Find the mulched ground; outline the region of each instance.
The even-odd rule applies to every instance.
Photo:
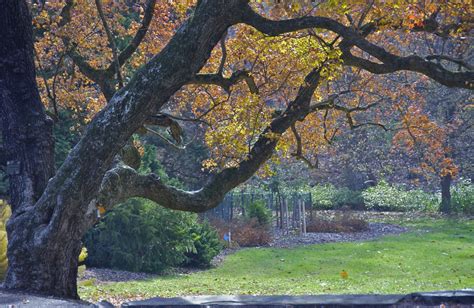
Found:
[[[94,279],[94,283],[100,284],[104,283],[121,282],[127,281],[142,280],[151,279],[156,277],[159,275],[153,274],[144,273],[130,272],[126,271],[109,269],[99,268],[87,268],[83,273],[79,275],[79,280],[89,280]]]
[[[397,235],[408,231],[408,228],[396,225],[384,223],[369,223],[368,230],[360,232],[346,233],[307,233],[306,235],[286,234],[280,230],[275,231],[273,240],[269,246],[279,248],[291,248],[299,246],[317,244],[336,242],[348,242],[372,240],[385,235]]]
[[[350,233],[308,233],[305,235],[300,235],[293,233],[286,234],[280,230],[274,230],[273,239],[271,243],[265,247],[288,248],[292,248],[300,246],[336,242],[349,242],[373,240],[386,235],[396,235],[409,231],[404,227],[392,224],[375,222],[369,224],[369,229],[366,231]],[[80,275],[79,280],[88,280],[93,279],[96,284],[108,283],[126,281],[151,279],[157,277],[158,275],[143,273],[139,273],[108,269],[88,268]],[[226,256],[234,253],[243,248],[229,248],[222,251],[212,262],[212,266],[218,266],[222,263]],[[200,271],[200,269],[179,268],[165,274],[187,274]],[[335,213],[327,210],[326,216],[330,216]],[[382,213],[376,214],[382,218],[388,218]],[[360,215],[363,215],[361,211]]]

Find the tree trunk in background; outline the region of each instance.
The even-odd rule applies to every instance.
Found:
[[[9,266],[4,287],[12,289],[22,289],[55,295],[76,298],[77,257],[81,247],[80,240],[74,226],[60,232],[39,245],[38,235],[35,231],[45,223],[43,213],[35,210],[35,204],[41,196],[49,180],[54,175],[54,143],[52,133],[52,121],[46,116],[36,84],[33,51],[33,42],[31,17],[25,1],[11,0],[0,0],[0,115],[3,140],[7,162],[7,171],[10,185],[9,192],[12,215],[7,226],[9,244],[8,249]]]
[[[451,186],[452,178],[450,174],[448,174],[442,177],[441,178],[441,193],[442,199],[440,209],[441,212],[446,213],[448,214],[452,212],[451,201],[451,194],[450,190]]]

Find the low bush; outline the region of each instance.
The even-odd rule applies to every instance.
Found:
[[[330,184],[324,185],[317,185],[311,188],[311,196],[314,208],[322,210],[334,209],[338,209],[347,206],[353,209],[364,209],[364,200],[360,191],[353,191],[346,187],[338,188]]]
[[[360,232],[368,230],[368,223],[364,220],[353,216],[349,211],[345,211],[345,212],[337,214],[333,219],[329,219],[320,217],[314,217],[308,222],[307,227],[307,232],[322,233],[330,233],[353,232]]]
[[[256,219],[239,218],[234,220],[231,222],[227,222],[220,219],[213,219],[210,223],[218,230],[219,236],[222,240],[225,234],[231,233],[231,245],[237,244],[238,246],[249,247],[264,246],[271,242],[271,233],[269,227],[261,225]]]
[[[334,207],[338,209],[344,207],[348,207],[355,210],[361,210],[365,208],[364,204],[364,200],[362,196],[362,191],[355,191],[345,187],[336,189],[332,198],[332,202]]]
[[[381,181],[377,186],[371,187],[362,192],[362,196],[367,209],[390,211],[436,211],[439,206],[440,200],[436,194],[428,193],[421,190],[406,190],[397,186],[391,185],[384,181]]]
[[[314,208],[319,209],[333,209],[334,207],[333,201],[333,197],[336,193],[337,189],[332,185],[330,184],[326,184],[328,185],[316,185],[311,188],[311,196]]]
[[[212,258],[220,251],[220,245],[216,233],[212,233],[209,228],[198,225],[197,215],[193,214],[168,210],[153,203],[142,199],[132,199],[110,211],[97,225],[86,234],[84,241],[88,254],[86,261],[87,266],[112,268],[131,271],[159,273],[170,267],[184,265],[192,265],[207,266]]]
[[[253,219],[249,219],[237,221],[233,229],[232,236],[232,240],[237,242],[240,246],[244,247],[248,247],[263,246],[267,244],[271,241],[271,234],[269,228],[260,224],[254,217]]]
[[[452,199],[452,206],[454,211],[464,213],[470,215],[474,215],[474,184],[469,180],[462,180],[453,186],[451,191]]]
[[[265,202],[261,200],[259,200],[250,204],[247,208],[246,213],[246,217],[250,219],[256,219],[259,224],[263,226],[267,226],[270,225],[272,219],[272,215],[271,211],[267,208]]]
[[[3,280],[8,266],[7,251],[7,245],[8,243],[6,229],[6,223],[11,214],[11,211],[9,206],[4,200],[0,200],[0,280]]]
[[[191,226],[189,231],[192,238],[194,249],[185,253],[186,260],[181,265],[192,267],[209,267],[213,258],[223,249],[223,245],[219,239],[216,229],[211,226],[206,220],[203,224],[194,224]]]

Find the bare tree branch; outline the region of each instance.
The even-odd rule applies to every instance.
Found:
[[[111,99],[115,92],[114,82],[112,79],[112,75],[120,73],[120,68],[134,53],[138,48],[140,44],[143,40],[147,32],[153,16],[156,0],[148,0],[146,5],[144,17],[142,21],[142,25],[128,46],[117,55],[114,55],[114,59],[107,69],[96,69],[91,66],[84,57],[77,52],[77,45],[71,41],[71,39],[67,37],[63,37],[63,42],[68,50],[68,55],[78,67],[81,72],[87,77],[98,84],[107,101]],[[64,26],[71,21],[71,11],[75,4],[74,0],[66,0],[66,4],[63,8],[60,14],[61,17],[60,26]],[[113,40],[108,33],[107,35],[112,44]],[[119,76],[118,81],[123,80]],[[101,17],[103,24],[105,20]],[[118,50],[112,47],[117,53]]]
[[[123,87],[123,81],[120,68],[121,67],[118,55],[114,37],[109,27],[105,16],[104,13],[101,0],[95,0],[96,7],[100,18],[108,39],[113,56],[114,60],[113,64],[115,65],[115,74],[116,74],[120,89],[121,88]]]
[[[454,63],[460,66],[464,67],[468,70],[473,71],[474,69],[474,67],[462,59],[461,59],[450,57],[446,55],[430,55],[425,57],[427,61],[436,60],[438,61],[443,60]]]
[[[311,169],[317,169],[319,164],[318,158],[314,164],[308,158],[303,155],[302,143],[302,139],[297,130],[296,127],[295,123],[291,125],[291,130],[294,136],[297,143],[296,146],[296,152],[292,153],[291,155],[296,158],[302,161]]]
[[[128,45],[122,50],[118,56],[118,59],[114,60],[107,69],[109,73],[117,70],[117,62],[119,67],[120,67],[133,55],[140,45],[145,37],[148,30],[151,22],[153,18],[155,5],[157,0],[147,0],[146,6],[144,10],[144,15],[141,26],[136,33],[134,37]]]
[[[227,51],[225,43],[227,37],[228,31],[226,31],[222,38],[221,37],[220,43],[222,55],[221,61],[218,69],[217,74],[222,75],[226,60],[227,56]]]

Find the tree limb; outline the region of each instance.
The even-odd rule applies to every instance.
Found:
[[[113,63],[115,66],[115,74],[116,74],[120,89],[121,88],[123,87],[123,81],[120,68],[121,67],[120,62],[118,56],[117,49],[113,35],[108,25],[106,18],[104,14],[101,0],[95,0],[96,7],[100,18],[108,39],[113,56],[114,60]]]
[[[73,43],[69,37],[63,37],[62,40],[68,50],[69,48],[68,55],[78,67],[81,72],[88,78],[98,84],[107,101],[110,101],[115,92],[115,87],[113,84],[112,78],[114,74],[118,74],[122,65],[133,55],[143,40],[147,32],[153,16],[156,0],[148,0],[145,10],[145,14],[141,26],[128,46],[117,55],[114,55],[114,59],[107,69],[97,69],[92,67],[83,56],[76,51],[77,45]],[[60,14],[61,17],[60,26],[64,26],[71,21],[71,10],[75,5],[74,0],[66,0],[66,4],[63,8]]]
[[[317,160],[316,158],[316,162],[313,164],[308,158],[303,155],[302,144],[302,139],[298,132],[296,128],[296,123],[295,123],[291,125],[291,130],[295,138],[297,144],[296,145],[296,152],[292,153],[291,155],[296,158],[302,161],[311,169],[317,169],[319,164],[318,158]]]
[[[310,103],[314,92],[320,81],[320,68],[311,71],[306,77],[295,98],[281,115],[273,119],[260,135],[247,156],[238,166],[225,169],[211,177],[209,181],[199,191],[185,191],[166,185],[154,174],[141,175],[131,168],[124,166],[119,166],[106,173],[101,186],[98,202],[105,208],[109,208],[132,197],[142,197],[152,200],[165,207],[177,210],[197,212],[202,212],[217,206],[228,191],[250,178],[259,168],[266,161],[271,157],[278,142],[280,136],[298,120],[303,120],[310,111]]]
[[[227,36],[228,32],[226,31],[220,41],[221,50],[222,54],[221,62],[220,62],[217,74],[222,75],[223,73],[224,68],[227,56],[227,51],[225,43]]]
[[[210,84],[219,86],[224,89],[228,93],[230,93],[231,87],[243,79],[246,82],[250,92],[254,94],[258,93],[258,89],[256,85],[254,80],[248,71],[244,70],[238,70],[232,74],[229,78],[224,77],[220,74],[198,74],[192,79],[187,83],[190,84],[208,85]]]
[[[425,57],[427,61],[436,60],[443,60],[454,63],[460,66],[464,67],[469,70],[472,71],[474,70],[474,67],[468,63],[461,59],[450,57],[446,55],[430,55]]]
[[[421,73],[448,87],[457,87],[461,88],[474,89],[474,72],[452,72],[435,63],[430,62],[420,57],[415,55],[403,57],[388,52],[383,48],[370,42],[354,30],[330,18],[310,16],[292,19],[277,21],[265,18],[255,12],[248,5],[243,17],[243,22],[270,36],[275,36],[286,33],[311,28],[323,28],[334,32],[344,37],[340,47],[343,52],[343,59],[346,65],[354,66],[362,68],[376,74],[382,74],[405,70]],[[351,52],[353,45],[379,60],[382,63],[378,63],[354,56]]]
[[[144,11],[144,15],[141,26],[136,33],[134,37],[128,45],[122,50],[118,56],[118,59],[114,59],[114,62],[110,64],[106,71],[110,73],[114,72],[118,69],[117,66],[120,67],[133,55],[138,48],[145,37],[148,30],[151,22],[153,18],[156,0],[147,0],[146,6]]]

